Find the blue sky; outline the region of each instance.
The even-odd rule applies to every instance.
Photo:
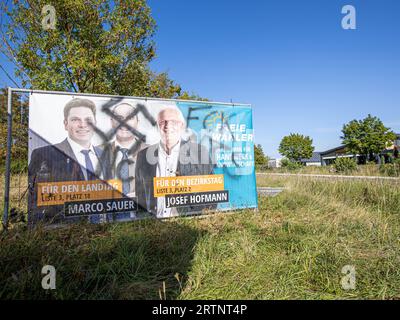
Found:
[[[215,101],[231,101],[253,104],[255,135],[256,142],[262,145],[266,154],[275,157],[279,156],[277,149],[283,136],[292,132],[306,134],[313,138],[316,151],[321,151],[339,145],[342,125],[353,119],[362,119],[370,113],[379,117],[395,131],[400,132],[400,0],[368,0],[358,1],[314,0],[268,1],[204,0],[200,1],[170,0],[166,1],[149,0],[153,15],[159,27],[155,38],[157,45],[157,59],[151,64],[156,71],[168,71],[171,77],[188,90]],[[356,8],[357,30],[342,30],[342,7],[348,3]]]
[[[157,47],[157,57],[151,65],[155,71],[165,71],[186,90],[196,93],[211,100],[252,104],[256,142],[262,145],[266,154],[273,157],[280,157],[277,150],[282,137],[292,132],[308,135],[313,138],[316,151],[322,151],[339,145],[342,125],[353,119],[362,119],[369,113],[379,117],[396,132],[400,132],[400,1],[396,0],[284,0],[280,1],[262,0],[245,1],[231,0],[203,0],[199,1],[177,0],[148,0],[158,27],[155,40]],[[357,9],[357,30],[342,30],[342,7],[348,3]],[[0,86],[12,85],[0,69]],[[6,69],[13,75],[12,66],[5,65]]]

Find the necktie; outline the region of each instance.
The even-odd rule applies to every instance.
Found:
[[[81,150],[81,153],[83,153],[85,157],[85,160],[86,174],[87,172],[86,176],[87,180],[95,180],[94,170],[93,165],[91,161],[89,156],[90,150]]]
[[[120,165],[120,177],[122,181],[122,190],[124,195],[128,194],[130,190],[129,173],[128,153],[129,150],[125,148],[120,148],[120,150],[123,156],[122,157]]]

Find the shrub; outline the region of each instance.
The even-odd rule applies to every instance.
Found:
[[[356,170],[357,169],[357,165],[356,161],[352,158],[337,158],[334,163],[334,167],[337,173],[348,173]]]
[[[12,160],[10,164],[10,172],[13,174],[18,174],[29,171],[28,170],[28,168],[27,159],[13,159],[12,157]],[[5,162],[5,158],[4,161],[0,160],[0,174],[6,173],[5,172],[6,167]]]
[[[298,162],[290,161],[289,159],[285,158],[281,160],[281,163],[282,167],[287,169],[291,171],[293,170],[297,170],[302,168],[303,166],[302,164]]]
[[[393,163],[389,163],[380,165],[379,169],[380,173],[387,176],[396,177],[400,176],[400,162],[396,161]]]

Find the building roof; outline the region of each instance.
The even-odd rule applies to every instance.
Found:
[[[321,156],[340,150],[343,150],[347,147],[344,145],[342,145],[337,147],[321,152],[320,151]]]
[[[313,152],[312,157],[311,157],[307,159],[301,159],[300,162],[304,163],[317,162],[321,162],[321,153],[319,152]]]
[[[325,151],[319,152],[320,156],[323,156],[330,153],[341,150],[345,151],[346,146],[345,145],[341,145],[341,146],[336,147]],[[398,140],[399,138],[400,140],[400,133],[395,133],[395,134]],[[303,158],[301,161],[303,162]],[[306,160],[308,160],[307,158]],[[314,154],[313,155],[314,157]]]

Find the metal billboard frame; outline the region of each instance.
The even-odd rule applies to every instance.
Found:
[[[233,107],[237,106],[251,108],[251,104],[218,102],[210,101],[187,100],[179,99],[170,99],[146,97],[126,96],[118,95],[98,94],[74,92],[58,91],[35,90],[31,89],[17,88],[8,87],[7,92],[8,101],[7,102],[7,141],[5,177],[4,206],[2,224],[4,230],[8,230],[9,218],[10,192],[10,178],[11,174],[10,170],[11,160],[12,136],[12,93],[34,93],[63,95],[76,96],[101,97],[108,98],[131,99],[135,99],[149,101],[167,101],[182,102],[206,104],[213,104],[224,105]]]

